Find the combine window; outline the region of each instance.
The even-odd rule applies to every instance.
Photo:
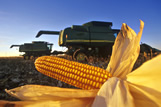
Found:
[[[114,36],[117,37],[117,33],[114,33]]]
[[[51,50],[52,50],[52,45],[47,45],[48,49]]]

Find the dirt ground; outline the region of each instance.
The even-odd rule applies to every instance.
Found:
[[[7,94],[4,90],[6,89],[10,89],[25,85],[30,84],[45,85],[50,86],[54,86],[68,88],[77,88],[73,86],[72,86],[60,81],[49,77],[42,74],[35,69],[34,62],[33,60],[25,60],[21,57],[0,57],[0,100],[7,100],[11,101],[15,101],[19,100]],[[93,62],[93,59],[87,64],[100,67],[104,69],[106,69],[107,66],[110,59],[111,58],[107,59],[105,60],[107,61],[101,60],[103,59],[98,60],[95,62]],[[145,58],[144,57],[140,57],[136,62],[134,66],[134,70],[135,69],[141,65],[145,60],[144,60]]]
[[[42,74],[36,70],[34,65],[34,61],[30,60],[25,60],[21,57],[1,57],[0,60],[0,100],[6,100],[15,101],[19,99],[14,98],[7,94],[4,90],[6,89],[10,89],[14,88],[28,84],[46,85],[50,86],[67,87],[74,88],[74,86],[69,85],[65,83],[49,77]]]

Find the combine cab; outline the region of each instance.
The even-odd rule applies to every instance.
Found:
[[[65,28],[64,30],[58,31],[39,31],[36,37],[38,37],[42,35],[43,34],[48,34],[59,35],[59,46],[63,46],[68,48],[66,54],[71,55],[72,55],[73,58],[79,60],[84,60],[90,56],[106,57],[109,55],[111,55],[113,45],[115,40],[115,36],[117,35],[120,30],[116,29],[112,29],[112,22],[107,22],[91,21],[93,22],[89,22],[82,25],[74,25],[71,27]]]
[[[31,56],[36,57],[44,55],[50,55],[52,50],[52,45],[54,44],[50,44],[46,42],[40,41],[36,42],[38,41],[34,41],[31,43],[25,43],[21,45],[13,45],[9,48],[15,47],[19,47],[19,52],[25,52],[24,56],[23,54],[24,58],[25,59],[30,59]]]

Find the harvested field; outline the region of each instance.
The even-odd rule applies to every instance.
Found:
[[[42,85],[55,86],[67,88],[74,88],[76,87],[67,84],[58,80],[51,78],[40,73],[35,69],[34,62],[33,60],[25,60],[21,57],[0,57],[0,100],[9,100],[11,101],[15,100],[15,101],[19,99],[14,98],[7,94],[4,90],[6,89],[10,89],[14,88],[28,84],[35,84]],[[101,67],[101,68],[106,69],[107,66],[110,59],[111,58],[104,59],[90,58],[89,62],[87,63],[90,65]],[[134,66],[134,70],[135,69],[141,65],[144,62],[152,58],[142,55],[140,55]],[[70,58],[69,60],[71,60]]]
[[[74,87],[62,82],[49,77],[42,74],[37,71],[34,66],[34,61],[30,60],[25,60],[21,57],[1,57],[0,60],[0,100],[19,100],[17,99],[12,97],[5,92],[4,89],[10,89],[21,86],[28,84],[49,85],[48,86],[68,87],[73,88],[75,88]]]

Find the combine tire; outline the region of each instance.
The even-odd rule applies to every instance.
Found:
[[[81,62],[86,62],[88,58],[86,54],[83,52],[79,50],[81,49],[78,49],[78,50],[74,52],[73,57],[76,61]]]
[[[24,56],[25,61],[26,60],[30,60],[30,56]]]

